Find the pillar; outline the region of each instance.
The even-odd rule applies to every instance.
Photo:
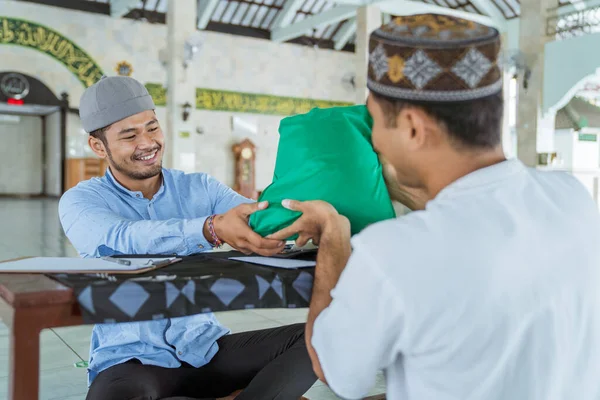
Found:
[[[513,126],[511,126],[510,119],[512,103],[511,98],[511,85],[512,75],[508,72],[503,72],[503,91],[504,105],[503,112],[502,135],[502,145],[505,155],[509,158],[515,157],[513,146]],[[508,34],[507,32],[503,32],[501,36],[502,40],[502,48],[505,50],[510,48]]]
[[[178,0],[168,2],[167,21],[167,49],[168,53],[167,72],[167,126],[164,130],[166,142],[164,166],[168,168],[173,168],[191,172],[195,169],[195,156],[194,133],[192,127],[192,114],[187,121],[183,121],[184,104],[189,103],[191,106],[190,115],[195,108],[195,83],[193,77],[193,67],[184,67],[185,43],[197,29],[196,23],[197,13],[197,0]]]
[[[544,68],[544,55],[545,45],[549,39],[546,34],[547,14],[547,9],[556,6],[558,0],[528,0],[521,3],[519,38],[519,49],[531,71],[530,76],[526,79],[524,71],[520,69],[518,79],[519,87],[517,113],[517,157],[525,164],[532,167],[537,165],[537,151],[550,151],[553,145],[552,140],[554,133],[553,118],[542,115],[543,80]],[[527,89],[523,86],[527,79]],[[539,148],[541,144],[543,148]]]
[[[356,61],[356,76],[355,80],[356,90],[356,104],[364,104],[368,94],[367,83],[369,41],[369,37],[371,33],[382,25],[382,15],[380,9],[376,6],[371,5],[357,8],[356,27],[356,47],[355,51]]]
[[[502,136],[502,145],[504,153],[507,158],[513,158],[517,155],[513,153],[515,150],[513,147],[513,130],[514,126],[511,126],[510,122],[511,108],[513,104],[511,100],[511,85],[512,75],[508,73],[503,73],[503,88],[504,106],[503,113]]]

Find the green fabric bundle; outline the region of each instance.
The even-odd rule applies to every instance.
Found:
[[[306,114],[289,117],[282,120],[279,128],[280,138],[273,181],[260,196],[259,201],[269,201],[269,208],[252,214],[250,218],[250,225],[260,236],[266,236],[292,224],[302,214],[282,208],[281,201],[287,199],[303,201],[312,200],[323,200],[333,205],[339,213],[347,217],[351,224],[352,235],[357,233],[370,224],[396,216],[382,174],[382,167],[371,143],[372,119],[365,105],[322,109],[314,109]]]

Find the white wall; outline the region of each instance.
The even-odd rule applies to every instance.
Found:
[[[555,135],[555,113],[551,113],[546,115],[539,119],[538,123],[538,127],[536,147],[538,153],[551,152],[555,151],[555,145],[554,141]]]
[[[347,101],[354,101],[354,91],[348,91],[342,83],[343,76],[355,71],[354,54],[329,50],[322,50],[300,45],[275,43],[265,40],[208,32],[203,32],[203,47],[191,66],[190,79],[198,87],[307,98]]]
[[[66,158],[80,158],[95,157],[95,155],[87,143],[89,135],[84,131],[81,125],[81,121],[78,114],[69,112],[66,117],[67,142],[66,145]]]
[[[573,170],[578,171],[573,174],[579,179],[593,196],[594,180],[594,173],[587,173],[584,171],[589,171],[596,172],[599,166],[599,142],[595,142],[579,141],[576,134],[574,140],[573,163]]]
[[[204,132],[201,136],[194,132],[196,143],[196,170],[206,172],[227,184],[233,184],[234,168],[234,161],[231,149],[234,143],[241,142],[244,138],[235,134],[232,130],[231,113],[213,113],[206,111],[198,111],[195,116],[197,123],[204,128]],[[278,138],[278,128],[281,117],[260,115],[257,119],[258,131],[256,135],[247,136],[257,147],[256,154],[256,187],[260,190],[271,184],[277,152]]]
[[[42,119],[37,116],[21,116],[18,123],[9,123],[0,121],[0,138],[1,142],[0,161],[0,194],[42,194]]]
[[[600,166],[600,142],[579,141],[579,133],[572,130],[556,130],[554,137],[554,141],[557,153],[562,160],[562,164],[556,166],[557,168],[571,172],[586,188],[594,196],[594,181]],[[597,133],[591,130],[584,130],[583,133]]]
[[[61,135],[61,111],[57,111],[44,117],[46,141],[46,167],[45,165],[46,195],[58,196],[62,193],[61,154],[61,147],[63,147]]]
[[[599,142],[579,141],[577,138],[577,134],[574,135],[573,164],[573,170],[594,170],[598,169],[600,165],[599,160]]]
[[[342,79],[354,70],[354,54],[296,45],[275,43],[265,40],[201,31],[202,49],[188,69],[187,82],[195,87],[284,96],[351,102],[356,97],[354,91],[343,85]],[[45,25],[68,37],[91,56],[107,75],[113,75],[118,62],[127,61],[133,65],[133,77],[143,82],[166,83],[166,72],[157,55],[166,43],[166,25],[151,24],[11,0],[3,0],[0,15],[25,19]],[[234,172],[231,145],[242,138],[234,137],[231,127],[231,118],[235,113],[194,110],[187,125],[192,136],[188,139],[177,138],[178,132],[174,132],[177,143],[171,143],[180,153],[195,152],[194,170],[208,172],[228,184],[232,184]],[[46,84],[58,95],[63,91],[70,93],[70,102],[73,107],[78,107],[83,86],[64,66],[47,56],[32,49],[0,45],[0,70],[16,70],[35,76]],[[278,139],[277,129],[281,117],[262,115],[258,117],[259,133],[250,139],[257,145],[257,189],[262,189],[271,182]],[[77,116],[69,115],[67,123],[67,157],[91,156],[81,132]],[[162,125],[166,126],[166,111],[159,107],[157,114]],[[202,136],[195,133],[197,128],[204,130]]]
[[[554,143],[555,147],[554,151],[556,151],[558,156],[562,161],[562,165],[559,167],[569,170],[573,168],[573,151],[576,139],[577,141],[576,134],[570,129],[564,129],[560,130],[556,130],[554,137]]]

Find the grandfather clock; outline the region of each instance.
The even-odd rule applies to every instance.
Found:
[[[235,163],[235,173],[234,190],[241,194],[242,196],[253,199],[258,199],[258,194],[255,185],[255,145],[248,139],[232,146]]]

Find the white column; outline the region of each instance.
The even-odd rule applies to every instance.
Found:
[[[369,37],[371,33],[382,25],[382,15],[380,9],[376,6],[364,6],[357,9],[356,28],[356,74],[355,81],[357,98],[356,99],[357,104],[364,104],[368,94],[366,82],[367,82],[368,63]]]
[[[512,130],[510,124],[511,104],[511,93],[510,89],[512,76],[507,73],[503,73],[503,88],[504,106],[503,113],[502,136],[502,144],[505,155],[509,158],[513,158],[515,156],[513,148]]]
[[[557,0],[529,0],[521,3],[519,38],[519,48],[531,70],[531,74],[527,82],[527,88],[524,88],[524,72],[520,70],[517,121],[517,156],[525,164],[532,167],[537,165],[538,141],[538,135],[543,135],[546,150],[548,144],[552,142],[553,132],[553,125],[549,133],[549,119],[543,122],[541,113],[542,107],[544,63],[544,55],[545,45],[548,40],[546,35],[547,9],[557,4]]]
[[[168,1],[167,22],[168,31],[167,36],[168,63],[167,70],[167,125],[165,130],[166,140],[165,167],[170,168],[181,169],[187,172],[193,172],[195,163],[195,156],[194,133],[191,124],[192,117],[190,116],[187,122],[183,122],[183,104],[188,103],[192,106],[191,114],[195,108],[195,83],[193,77],[193,67],[184,68],[184,56],[185,42],[197,29],[196,25],[197,11],[197,0]]]

